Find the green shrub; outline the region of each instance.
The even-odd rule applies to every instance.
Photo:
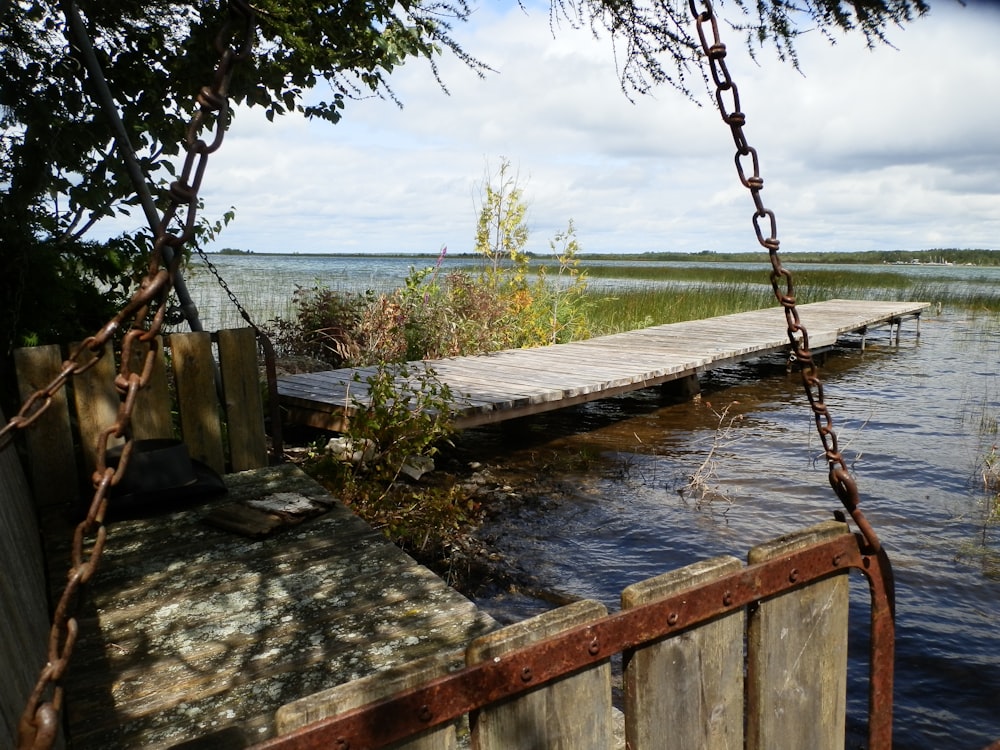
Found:
[[[414,551],[426,550],[429,544],[437,550],[455,540],[475,516],[479,504],[454,482],[439,480],[432,484],[405,484],[400,480],[405,466],[414,462],[414,457],[434,457],[452,434],[451,418],[453,398],[449,388],[439,380],[431,368],[385,364],[366,377],[354,376],[358,391],[365,391],[368,398],[352,397],[353,410],[346,435],[350,446],[347,459],[334,456],[321,445],[314,446],[304,468],[328,487],[375,528],[380,529],[395,542]]]
[[[313,357],[336,367],[349,365],[358,359],[362,349],[360,325],[366,299],[361,295],[333,290],[324,285],[317,284],[310,288],[297,285],[292,298],[297,313],[294,320],[278,318],[270,323],[269,332],[277,352],[282,356],[301,355]]]

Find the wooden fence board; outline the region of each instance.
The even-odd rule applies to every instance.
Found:
[[[761,602],[750,614],[748,626],[747,695],[747,749],[752,750],[843,750],[845,739],[846,682],[848,607],[848,575],[844,573]],[[843,534],[848,530],[846,524],[831,521],[753,548],[747,557],[751,564],[776,558],[788,552]]]
[[[166,375],[166,367],[162,337],[156,337],[155,361],[148,385],[138,394],[132,418],[133,434],[136,439],[176,438]],[[149,349],[149,344],[140,343],[135,344],[133,351],[132,371],[141,372],[146,353]]]
[[[0,578],[0,662],[3,666],[3,678],[0,682],[0,747],[15,747],[18,722],[45,661],[49,627],[44,568],[31,495],[15,450],[11,447],[0,451],[0,569],[4,570]],[[7,422],[0,412],[0,424]],[[61,735],[57,747],[62,748]]]
[[[267,464],[266,440],[263,416],[263,400],[261,395],[255,333],[249,328],[219,330],[218,336],[219,362],[224,386],[226,418],[229,439],[231,471],[240,471],[257,468]]]
[[[370,702],[382,699],[405,689],[418,686],[425,682],[448,673],[464,665],[464,650],[453,650],[412,662],[317,693],[285,705],[278,710],[276,717],[278,735],[286,734],[315,721],[339,714]],[[390,745],[391,750],[455,750],[457,746],[456,724],[449,724],[417,736],[412,739]]]
[[[744,613],[742,609],[701,626],[635,650],[624,656],[625,727],[628,750],[649,750],[670,748],[674,750],[720,750],[743,747],[743,653]],[[743,566],[735,557],[719,557],[697,563],[630,586],[622,592],[622,609],[626,610],[715,580]]]
[[[225,456],[223,448],[221,423],[215,383],[214,361],[210,334],[206,332],[171,334],[170,339],[173,366],[177,384],[177,396],[182,429],[191,457],[206,464],[222,475],[225,471]]]
[[[76,495],[78,480],[66,393],[64,388],[53,395],[51,404],[47,410],[25,434],[28,457],[28,465],[35,501],[40,508],[62,507]],[[13,353],[17,375],[19,394],[23,401],[37,390],[46,387],[59,372],[63,360],[58,345],[49,345],[17,349]]]
[[[110,348],[105,344],[105,353],[91,368],[78,375],[74,376],[72,384],[80,438],[80,448],[83,460],[85,473],[88,477],[96,465],[97,442],[101,433],[116,421],[120,400],[113,383],[117,368]],[[80,362],[85,363],[95,359],[92,353],[86,351],[81,354]],[[107,449],[122,443],[122,439],[112,438],[107,441]],[[72,343],[70,347],[74,351],[78,344]]]
[[[587,748],[611,748],[613,740],[610,677],[610,662],[606,660],[588,669],[553,682],[508,701],[490,706],[475,713],[470,719],[474,750],[511,750],[523,748],[545,748],[549,750],[581,750]],[[470,644],[466,657],[469,664],[479,663],[554,634],[605,616],[607,609],[598,602],[585,600],[543,614],[483,636]]]

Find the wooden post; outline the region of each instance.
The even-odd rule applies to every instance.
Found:
[[[611,748],[613,740],[612,713],[610,682],[610,662],[605,660],[587,669],[543,686],[513,699],[484,708],[470,716],[473,750],[510,750],[536,748],[551,750],[579,750],[583,748]],[[469,647],[466,658],[468,664],[479,663],[606,615],[607,609],[599,602],[583,600],[512,625],[477,639]]]
[[[700,394],[700,382],[697,373],[690,373],[679,378],[664,382],[661,386],[661,393],[664,398],[671,401],[684,401],[689,400]]]
[[[845,732],[848,605],[848,576],[845,572],[763,601],[749,616],[747,675],[747,750],[844,750]],[[756,547],[749,551],[749,563],[763,562],[809,545],[844,534],[848,531],[846,524],[830,521]]]
[[[203,462],[220,474],[225,473],[225,456],[223,447],[221,422],[215,384],[214,362],[210,334],[205,331],[171,335],[169,339],[171,348],[183,437],[192,458]]]
[[[743,653],[744,611],[740,609],[725,616],[665,639],[653,642],[624,655],[624,679],[626,747],[630,750],[650,750],[669,747],[673,750],[720,750],[743,747]],[[733,557],[716,557],[630,586],[622,592],[622,609],[626,610],[708,583],[741,568],[741,562]]]

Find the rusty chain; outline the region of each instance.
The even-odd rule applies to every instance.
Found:
[[[773,211],[765,207],[761,195],[763,184],[757,151],[749,145],[744,130],[747,115],[741,110],[739,92],[725,62],[726,46],[720,39],[718,23],[710,0],[700,0],[704,10],[698,11],[698,0],[688,0],[690,11],[695,20],[700,44],[708,61],[711,78],[715,86],[715,99],[723,121],[730,127],[736,148],[735,164],[739,180],[750,192],[755,209],[752,219],[757,240],[768,252],[772,268],[770,278],[776,298],[783,308],[787,324],[787,331],[795,359],[799,365],[803,386],[813,415],[829,469],[830,484],[858,527],[874,553],[881,550],[879,538],[861,511],[857,486],[839,449],[829,410],[824,399],[823,386],[809,346],[808,331],[800,319],[796,304],[792,273],[783,267],[780,258],[776,218]],[[711,31],[711,40],[706,34],[706,25]]]
[[[151,379],[156,358],[156,341],[166,312],[172,277],[181,259],[180,249],[193,237],[198,205],[198,195],[208,157],[221,146],[229,121],[228,89],[234,66],[249,56],[256,31],[255,13],[245,0],[229,0],[229,16],[214,41],[219,58],[211,84],[202,88],[195,99],[196,109],[187,127],[185,139],[186,158],[180,176],[169,187],[170,202],[158,225],[147,274],[125,307],[99,330],[76,347],[51,382],[28,397],[17,414],[0,431],[0,447],[9,442],[14,431],[32,426],[51,404],[54,396],[70,378],[87,370],[102,357],[116,332],[127,324],[131,328],[122,337],[120,367],[114,382],[120,401],[115,421],[100,433],[96,454],[96,466],[92,479],[95,490],[85,519],[76,526],[73,537],[68,581],[54,610],[48,637],[47,661],[28,699],[17,729],[19,750],[51,748],[56,739],[63,700],[62,682],[71,658],[79,629],[75,614],[82,587],[92,579],[100,563],[106,537],[104,522],[110,489],[118,484],[127,468],[133,445],[131,423],[137,394]],[[107,466],[106,453],[110,438],[124,438],[125,442],[117,468]],[[139,368],[134,369],[132,353],[138,341],[149,345]],[[212,125],[214,133],[210,144],[198,138],[205,127]],[[183,230],[172,233],[170,224],[179,219]],[[83,356],[89,352],[94,356],[86,362]],[[187,207],[183,216],[178,215],[183,205]]]

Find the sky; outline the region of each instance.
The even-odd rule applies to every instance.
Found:
[[[346,253],[472,251],[483,177],[506,157],[516,171],[528,205],[529,250],[549,253],[549,242],[572,218],[583,253],[759,251],[752,224],[753,203],[736,176],[731,132],[699,87],[701,107],[667,86],[630,102],[621,89],[611,42],[565,26],[552,35],[546,8],[524,11],[515,3],[480,0],[470,23],[457,25],[454,35],[463,48],[496,70],[482,81],[455,59],[445,58],[439,67],[450,94],[443,93],[425,62],[413,61],[389,79],[404,108],[378,98],[350,102],[337,126],[288,116],[269,124],[260,113],[239,112],[221,150],[211,157],[202,190],[208,217],[236,207],[237,217],[210,249],[233,247],[257,252]],[[798,40],[801,73],[766,50],[751,59],[739,34],[722,27],[729,69],[739,88],[748,141],[760,154],[764,204],[776,213],[781,249],[786,252],[1000,248],[1000,4],[932,0],[930,14],[901,29],[889,29],[890,47],[867,51],[862,37],[844,37],[834,46],[813,32]]]

